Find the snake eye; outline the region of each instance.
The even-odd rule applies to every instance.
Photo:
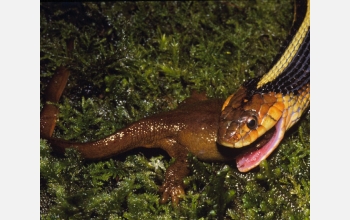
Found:
[[[257,125],[258,125],[256,116],[252,116],[248,118],[247,123],[247,127],[252,130],[255,129],[256,129]]]

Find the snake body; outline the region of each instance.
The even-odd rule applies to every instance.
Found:
[[[296,2],[296,18],[290,36],[290,42],[268,73],[260,77],[254,78],[245,82],[237,92],[229,97],[225,102],[222,108],[218,133],[218,143],[224,146],[234,148],[251,147],[247,151],[236,158],[238,169],[242,172],[246,172],[259,165],[261,161],[267,158],[277,147],[283,138],[286,131],[298,121],[303,113],[308,108],[310,101],[310,1]]]

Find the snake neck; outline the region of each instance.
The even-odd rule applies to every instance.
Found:
[[[295,19],[290,34],[281,50],[284,52],[278,54],[269,72],[260,77],[254,78],[244,83],[243,85],[249,92],[248,96],[250,97],[260,92],[260,94],[270,92],[280,93],[284,95],[292,93],[295,94],[306,85],[310,83],[310,1],[297,1]]]

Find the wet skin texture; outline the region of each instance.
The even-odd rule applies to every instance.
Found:
[[[58,102],[67,81],[70,72],[65,68],[61,67],[54,76],[51,81],[46,90],[46,103],[41,113],[41,121],[40,125],[41,137],[47,139],[54,151],[63,154],[66,148],[75,148],[81,153],[82,157],[88,160],[98,160],[111,157],[138,147],[153,148],[160,148],[166,151],[176,161],[166,169],[164,184],[159,188],[162,194],[161,201],[163,203],[167,202],[170,196],[173,203],[177,204],[180,198],[184,194],[183,178],[189,174],[187,158],[188,152],[203,161],[233,161],[235,156],[235,149],[231,149],[221,146],[216,143],[217,132],[219,127],[219,118],[224,100],[216,99],[206,99],[205,95],[200,95],[196,93],[179,105],[177,109],[148,117],[133,123],[109,136],[97,141],[82,143],[71,142],[51,137],[55,124],[58,112],[58,108],[51,103]]]

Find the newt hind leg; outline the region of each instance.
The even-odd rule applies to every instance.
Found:
[[[52,136],[56,123],[59,111],[57,104],[60,98],[67,83],[70,73],[68,69],[64,67],[60,67],[54,75],[50,81],[45,91],[45,103],[41,111],[40,116],[40,136],[43,138],[49,138]]]
[[[50,81],[46,88],[44,97],[45,101],[43,108],[40,113],[40,134],[41,138],[48,138],[52,137],[53,132],[56,125],[57,117],[58,117],[59,109],[57,105],[67,84],[70,72],[66,67],[60,66],[56,72],[50,80]],[[66,41],[67,51],[67,57],[72,57],[72,51],[74,48],[74,40],[73,38]]]

